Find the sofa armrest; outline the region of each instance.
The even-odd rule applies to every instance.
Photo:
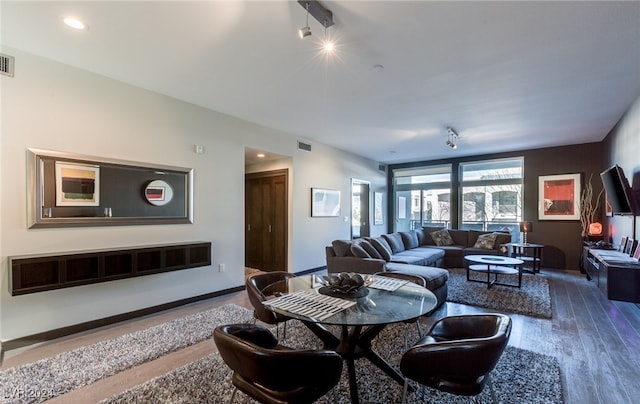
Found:
[[[368,258],[361,258],[349,256],[343,257],[327,256],[327,272],[330,273],[351,272],[371,274],[385,270],[385,261],[380,259]]]

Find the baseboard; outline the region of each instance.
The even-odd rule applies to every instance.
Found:
[[[121,322],[167,310],[208,299],[224,295],[241,291],[245,289],[244,285],[236,287],[167,303],[99,319],[77,324],[19,338],[2,342],[1,347],[4,352],[34,344],[43,342],[70,335]]]

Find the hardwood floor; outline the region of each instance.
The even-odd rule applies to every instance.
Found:
[[[512,313],[513,329],[509,344],[514,346],[557,357],[561,364],[564,402],[584,404],[598,403],[610,404],[639,402],[640,392],[640,307],[632,303],[609,301],[593,282],[588,282],[582,274],[572,271],[543,270],[540,275],[549,279],[553,319],[540,319]],[[202,310],[231,303],[251,308],[245,292],[239,292],[149,316],[5,353],[5,359],[1,369],[30,362],[104,339],[112,338]],[[203,356],[216,349],[211,339],[79,389],[49,401],[62,403],[95,402],[143,382]],[[429,325],[441,316],[481,312],[486,310],[461,304],[447,303],[423,323]]]

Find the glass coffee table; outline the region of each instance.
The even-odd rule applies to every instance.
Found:
[[[521,288],[522,280],[522,268],[524,261],[515,258],[492,255],[465,255],[467,275],[467,281],[483,283],[487,284],[487,289],[495,285],[507,286]],[[517,275],[517,284],[512,283],[498,282],[498,275]],[[486,279],[475,279],[471,277],[471,272],[477,272],[486,273]],[[493,274],[493,280],[491,278]]]

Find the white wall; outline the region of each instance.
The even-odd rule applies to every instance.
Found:
[[[298,151],[296,137],[134,87],[10,48],[3,48],[2,52],[16,57],[15,78],[1,77],[0,192],[0,262],[2,269],[0,280],[0,339],[9,340],[57,328],[242,285],[244,262],[244,148],[266,149],[291,158],[290,245],[289,271],[296,272],[325,265],[324,246],[334,238],[349,238],[349,224],[338,218],[310,218],[310,187],[341,189],[343,216],[349,213],[349,185],[352,177],[373,182],[371,191],[385,191],[385,177],[374,162],[313,142],[313,152]],[[27,229],[26,151],[28,147],[135,161],[195,168],[194,223],[189,225],[160,225],[51,229]],[[7,256],[52,253],[100,248],[112,248],[200,240],[212,242],[212,266],[19,296],[9,294]],[[195,144],[203,145],[206,153],[198,156],[192,151]],[[226,264],[226,272],[217,272],[218,262]],[[372,231],[378,234],[385,231],[379,226]]]

